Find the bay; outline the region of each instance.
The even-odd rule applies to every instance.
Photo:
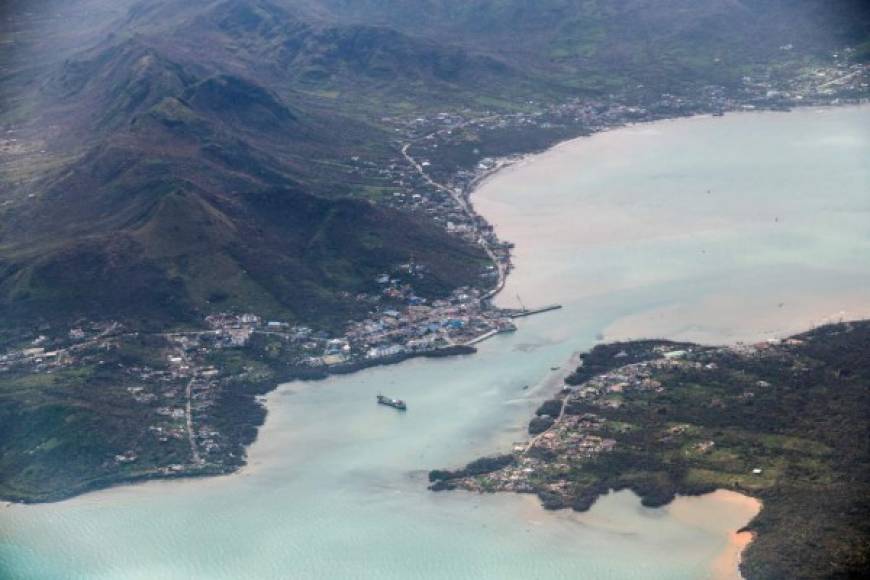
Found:
[[[218,478],[150,483],[95,492],[56,504],[0,507],[0,569],[13,578],[402,578],[470,578],[675,579],[734,577],[734,532],[752,518],[758,506],[727,493],[679,499],[663,509],[644,509],[630,492],[610,493],[585,514],[544,512],[532,496],[428,492],[426,470],[460,465],[481,455],[501,451],[525,437],[525,424],[537,404],[557,387],[574,353],[607,338],[667,337],[716,343],[781,336],[829,320],[870,316],[870,106],[683,119],[629,127],[565,143],[496,174],[474,192],[473,203],[516,248],[515,268],[497,302],[504,305],[562,302],[564,309],[521,320],[518,332],[485,341],[475,356],[436,360],[417,360],[314,383],[288,383],[268,396],[269,418],[250,452],[250,465],[237,474]],[[410,410],[404,414],[373,404],[378,391],[408,400]]]

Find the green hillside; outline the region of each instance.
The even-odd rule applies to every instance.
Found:
[[[0,3],[0,322],[0,496],[40,502],[123,481],[231,471],[239,466],[265,414],[255,397],[289,377],[315,378],[409,357],[468,353],[474,336],[510,328],[487,304],[487,296],[509,268],[508,246],[462,200],[482,173],[496,166],[495,158],[541,150],[561,140],[634,122],[751,108],[773,109],[865,99],[870,8],[859,0],[8,0]]]

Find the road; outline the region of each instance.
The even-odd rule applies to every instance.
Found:
[[[827,82],[818,86],[817,89],[821,89],[826,88],[833,85],[838,85],[843,83],[848,80],[857,76],[863,72],[863,70],[859,70],[842,76]]]
[[[536,386],[535,390],[542,389],[550,393],[560,386],[564,386],[566,377],[570,374],[580,365],[582,360],[579,353],[574,353],[558,370],[548,376]],[[522,453],[524,456],[544,434],[552,430],[560,424],[563,419],[568,398],[566,395],[562,400],[559,414],[554,419],[553,425],[549,428],[535,436],[529,441]]]
[[[499,260],[486,237],[482,235],[476,221],[477,215],[467,200],[461,192],[434,181],[426,172],[421,164],[416,161],[408,152],[411,143],[407,143],[402,146],[401,152],[405,159],[410,163],[426,182],[438,189],[448,193],[470,220],[480,244],[497,269],[498,281],[495,287],[482,296],[483,301],[493,297],[501,291],[505,285],[507,272],[504,264]]]
[[[196,465],[202,465],[203,461],[199,454],[195,439],[195,435],[193,427],[192,412],[192,388],[196,379],[194,376],[188,383],[186,389],[186,425],[191,451],[192,462]]]

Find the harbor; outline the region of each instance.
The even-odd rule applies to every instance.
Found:
[[[572,353],[623,335],[702,339],[709,343],[753,342],[805,329],[844,309],[849,317],[867,314],[868,265],[853,256],[870,251],[866,237],[866,138],[857,130],[867,122],[867,107],[688,119],[623,130],[564,145],[487,182],[474,195],[476,208],[513,242],[515,267],[495,306],[514,309],[517,293],[539,304],[563,304],[559,314],[524,317],[519,331],[477,344],[477,355],[434,359],[420,358],[317,381],[288,382],[266,396],[267,420],[249,452],[249,464],[234,476],[155,482],[104,490],[53,504],[4,507],[0,530],[0,562],[15,577],[159,578],[228,580],[242,577],[311,579],[343,577],[351,564],[364,580],[523,578],[547,577],[592,580],[738,578],[735,568],[714,573],[724,553],[732,563],[739,554],[731,536],[756,514],[718,496],[679,498],[665,508],[646,508],[628,491],[604,496],[585,514],[543,512],[536,497],[519,494],[436,494],[427,490],[427,470],[474,461],[526,438],[528,419],[557,386],[547,380],[568,368]],[[373,403],[376,392],[405,398],[413,409],[403,414]],[[834,201],[815,196],[821,165]],[[665,171],[681,174],[680,187],[654,179]],[[728,168],[715,169],[724,150],[735,152]],[[768,192],[766,205],[758,205],[760,187]]]
[[[516,310],[508,310],[507,313],[510,318],[520,318],[551,311],[560,309],[563,307],[559,304],[552,304],[536,308]]]

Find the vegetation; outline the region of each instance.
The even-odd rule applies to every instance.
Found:
[[[433,470],[429,472],[429,481],[435,484],[456,478],[482,475],[496,471],[514,463],[515,459],[513,455],[507,454],[491,457],[487,457],[478,459],[468,464],[462,469],[450,471],[446,470]]]
[[[618,405],[607,404],[608,397],[567,397],[565,413],[591,422],[568,423],[567,431],[557,431],[565,442],[548,447],[533,447],[530,453],[533,472],[523,488],[509,488],[490,469],[485,477],[470,480],[472,489],[490,490],[509,489],[538,493],[546,508],[585,510],[610,489],[632,489],[646,506],[662,506],[679,494],[700,494],[726,488],[762,499],[763,511],[744,529],[757,533],[740,564],[746,578],[772,579],[861,577],[870,567],[870,503],[870,347],[870,321],[826,326],[781,343],[719,349],[655,340],[596,346],[570,380],[581,389],[602,372],[624,376],[630,366],[658,360],[661,364],[643,366],[635,387],[621,389]],[[575,454],[569,435],[573,433],[615,441],[613,448],[589,456]],[[441,482],[436,489],[452,489],[470,474],[437,470],[430,477]],[[677,346],[687,354],[665,361],[662,352],[675,352]]]
[[[413,2],[320,0],[214,0],[209,2],[80,0],[61,4],[45,1],[4,3],[3,33],[16,42],[2,59],[0,124],[15,136],[15,155],[2,165],[0,184],[0,315],[8,326],[66,325],[78,318],[119,320],[141,328],[195,322],[211,311],[241,308],[327,328],[358,314],[340,296],[363,291],[374,273],[414,256],[432,268],[433,294],[476,280],[482,256],[477,248],[456,241],[426,221],[346,198],[379,199],[397,183],[380,175],[361,176],[350,160],[357,157],[382,167],[396,162],[395,128],[384,117],[469,108],[492,112],[522,111],[532,102],[558,102],[573,96],[687,94],[711,83],[724,86],[757,69],[787,75],[829,51],[866,42],[870,12],[856,0],[749,3],[628,0],[601,2],[499,0]],[[532,151],[578,133],[582,128],[511,128],[476,134],[436,153],[436,178],[475,166],[480,157]]]
[[[265,413],[254,397],[292,374],[279,341],[256,340],[246,349],[214,352],[207,362],[222,372],[205,419],[221,436],[214,460],[196,467],[179,417],[165,442],[150,429],[160,404],[183,405],[180,391],[142,376],[166,371],[169,349],[155,333],[201,328],[207,314],[242,311],[333,333],[372,308],[357,295],[377,296],[374,278],[412,260],[425,267],[426,278],[414,281],[414,291],[426,299],[443,296],[459,286],[483,286],[489,260],[477,244],[449,234],[424,211],[400,211],[388,205],[393,195],[426,187],[399,152],[407,141],[414,156],[421,144],[411,143],[417,115],[465,112],[469,118],[519,113],[534,114],[572,99],[610,98],[612,103],[645,102],[666,93],[691,96],[713,84],[733,91],[743,76],[761,73],[786,78],[849,44],[858,47],[852,59],[866,59],[870,11],[860,0],[731,2],[723,0],[434,0],[423,2],[380,0],[10,0],[0,5],[0,149],[0,348],[23,349],[45,334],[50,344],[64,344],[71,328],[100,321],[122,322],[125,336],[109,350],[82,353],[82,363],[49,374],[13,370],[0,376],[0,496],[25,501],[51,500],[122,481],[228,471],[240,465]],[[631,447],[608,456],[596,477],[603,483],[641,490],[648,503],[664,501],[674,493],[734,484],[731,476],[757,459],[769,475],[740,486],[780,481],[794,470],[810,470],[821,482],[834,442],[786,466],[772,457],[811,438],[791,432],[738,444],[747,431],[724,425],[712,433],[723,443],[711,457],[685,458],[674,448],[642,476],[631,478],[620,468],[649,455],[651,440],[633,427],[643,418],[665,421],[682,411],[677,402],[664,399],[648,403],[630,400],[610,417]],[[476,169],[482,158],[529,152],[591,130],[579,124],[458,127],[449,146],[428,149],[429,174],[439,181]],[[594,351],[570,383],[616,364]],[[704,401],[697,386],[676,375],[682,400]],[[553,424],[555,404],[550,402],[529,430],[542,432]],[[597,487],[578,489],[575,507],[593,501]],[[680,107],[657,110],[658,117],[688,113]],[[810,492],[798,486],[788,492],[805,500]],[[136,460],[117,456],[119,450],[134,450]],[[304,378],[322,378],[327,371],[314,369]],[[755,555],[746,565],[763,566],[764,558]],[[490,464],[467,467],[471,475]],[[760,395],[753,410],[765,407]]]
[[[116,371],[120,364],[152,365],[166,345],[162,339],[154,337],[140,337],[111,352],[105,352],[81,365],[50,374],[34,374],[14,371],[0,375],[0,492],[7,499],[26,501],[55,500],[116,482],[140,479],[156,471],[153,466],[187,462],[189,449],[185,440],[172,438],[163,443],[147,441],[154,436],[147,430],[154,417],[151,406],[132,405],[126,388],[139,386],[142,382]],[[139,449],[140,460],[119,466],[113,460],[115,454],[124,449]]]

